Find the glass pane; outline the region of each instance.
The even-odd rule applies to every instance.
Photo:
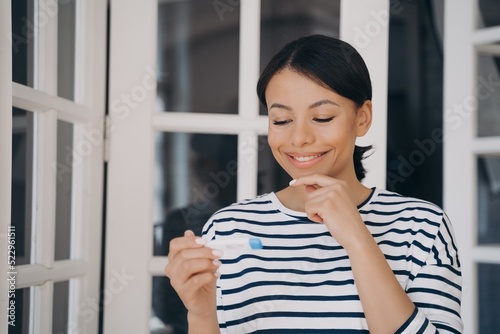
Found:
[[[237,150],[238,140],[237,135],[202,134],[184,133],[158,133],[156,139],[156,153],[155,174],[156,178],[154,223],[155,229],[155,239],[154,256],[168,255],[170,240],[176,237],[182,236],[186,229],[191,229],[196,235],[200,235],[202,227],[215,211],[236,201]],[[170,327],[174,329],[173,333],[187,333],[186,314],[184,307],[166,277],[158,277],[153,279],[153,312],[155,316],[151,323],[152,328],[157,328],[155,333],[162,333],[157,327]]]
[[[186,229],[190,229],[200,236],[203,225],[215,211],[234,202],[236,198],[237,135],[200,134],[182,133],[165,133],[157,135],[155,172],[156,178],[154,223],[155,227],[155,244],[154,255],[168,255],[168,244],[171,239],[182,235]]]
[[[260,62],[262,71],[272,57],[276,53],[287,43],[299,37],[316,33],[319,33],[336,37],[339,37],[340,11],[340,0],[262,0],[261,7],[261,35]],[[267,115],[267,110],[261,105],[260,115]]]
[[[58,1],[58,49],[57,47],[58,57],[57,65],[58,85],[57,87],[59,96],[69,99],[74,99],[74,89],[75,85],[74,81],[75,77],[75,42],[76,38],[75,34],[76,14],[76,0]]]
[[[483,244],[500,243],[500,157],[485,157],[478,159],[478,243]]]
[[[498,88],[498,82],[500,82],[500,75],[499,71],[500,67],[500,45],[488,46],[498,50],[498,54],[494,56],[490,54],[478,54],[478,79],[476,91],[478,106],[478,136],[500,136],[500,92]],[[468,104],[466,100],[464,100],[464,107],[467,108]]]
[[[30,333],[29,327],[30,319],[30,302],[31,288],[18,289],[14,291],[9,288],[8,296],[9,300],[8,321],[9,325],[8,330],[8,334],[26,334]],[[9,287],[11,283],[8,279]]]
[[[187,311],[177,294],[170,284],[169,279],[165,276],[160,277],[153,277],[153,291],[152,300],[153,304],[152,317],[150,320],[150,334],[188,334],[187,315]]]
[[[158,60],[159,79],[158,92],[161,102],[159,107],[161,111],[171,111],[237,114],[238,96],[239,6],[230,5],[225,1],[215,2],[211,0],[186,0],[182,1],[158,1]]]
[[[288,186],[291,178],[281,167],[275,160],[267,141],[267,136],[259,136],[258,145],[258,194],[261,194],[278,191]]]
[[[477,284],[479,291],[479,308],[478,312],[479,316],[479,325],[480,329],[479,334],[500,333],[500,320],[498,307],[500,304],[500,289],[499,285],[500,279],[500,265],[496,264],[478,264],[478,284]]]
[[[55,246],[54,252],[56,260],[70,259],[71,235],[71,219],[72,185],[73,167],[75,157],[73,141],[73,125],[69,123],[59,120],[57,128],[57,168],[56,191],[56,207]]]
[[[11,0],[12,12],[12,60],[13,64],[12,69],[13,81],[17,83],[33,87],[34,59],[34,43],[35,29],[37,22],[34,21],[33,8],[33,0]]]
[[[478,0],[477,20],[477,24],[478,28],[491,27],[500,25],[500,2],[497,0]]]
[[[70,281],[64,281],[60,282],[54,283],[53,290],[53,304],[52,327],[52,333],[67,333],[68,324],[69,316],[68,318],[69,310],[69,295]]]
[[[34,117],[33,113],[18,109],[13,107],[12,153],[12,179],[11,224],[15,229],[15,245],[16,265],[29,264],[31,257],[32,214],[33,169],[33,157]]]

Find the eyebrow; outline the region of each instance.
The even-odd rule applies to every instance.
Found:
[[[331,104],[337,106],[341,106],[337,103],[327,99],[323,99],[312,104],[308,107],[308,109],[312,109],[320,106],[326,104]],[[270,107],[269,109],[275,108],[284,109],[288,111],[289,111],[293,110],[288,106],[278,103],[273,103]]]
[[[323,99],[323,100],[318,101],[309,106],[308,110],[309,109],[312,109],[320,106],[326,104],[331,104],[337,106],[341,106],[337,103],[327,99]]]
[[[269,109],[275,108],[284,109],[290,111],[291,111],[291,108],[282,104],[278,103],[273,103],[270,107]]]

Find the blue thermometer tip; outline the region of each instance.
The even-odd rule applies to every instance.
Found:
[[[262,249],[263,247],[261,240],[257,238],[251,238],[250,237],[249,242],[251,249]]]

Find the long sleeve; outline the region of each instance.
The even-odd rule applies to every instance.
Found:
[[[397,333],[403,334],[420,333],[424,334],[431,333],[462,333],[463,325],[460,314],[461,294],[461,269],[452,227],[447,216],[443,215],[439,230],[425,263],[414,279],[409,284],[406,291],[416,307],[414,312]]]

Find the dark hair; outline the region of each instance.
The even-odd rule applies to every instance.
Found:
[[[372,91],[371,82],[368,70],[364,61],[358,52],[349,44],[336,38],[320,35],[302,37],[286,44],[271,60],[262,72],[257,85],[257,94],[262,104],[267,107],[265,92],[268,84],[273,76],[285,68],[291,69],[332,90],[336,93],[351,100],[360,108],[366,100],[372,100]],[[361,147],[356,145],[354,149],[353,157],[356,176],[360,182],[365,176],[366,172],[361,161],[365,158],[364,153],[370,150],[372,146]]]

